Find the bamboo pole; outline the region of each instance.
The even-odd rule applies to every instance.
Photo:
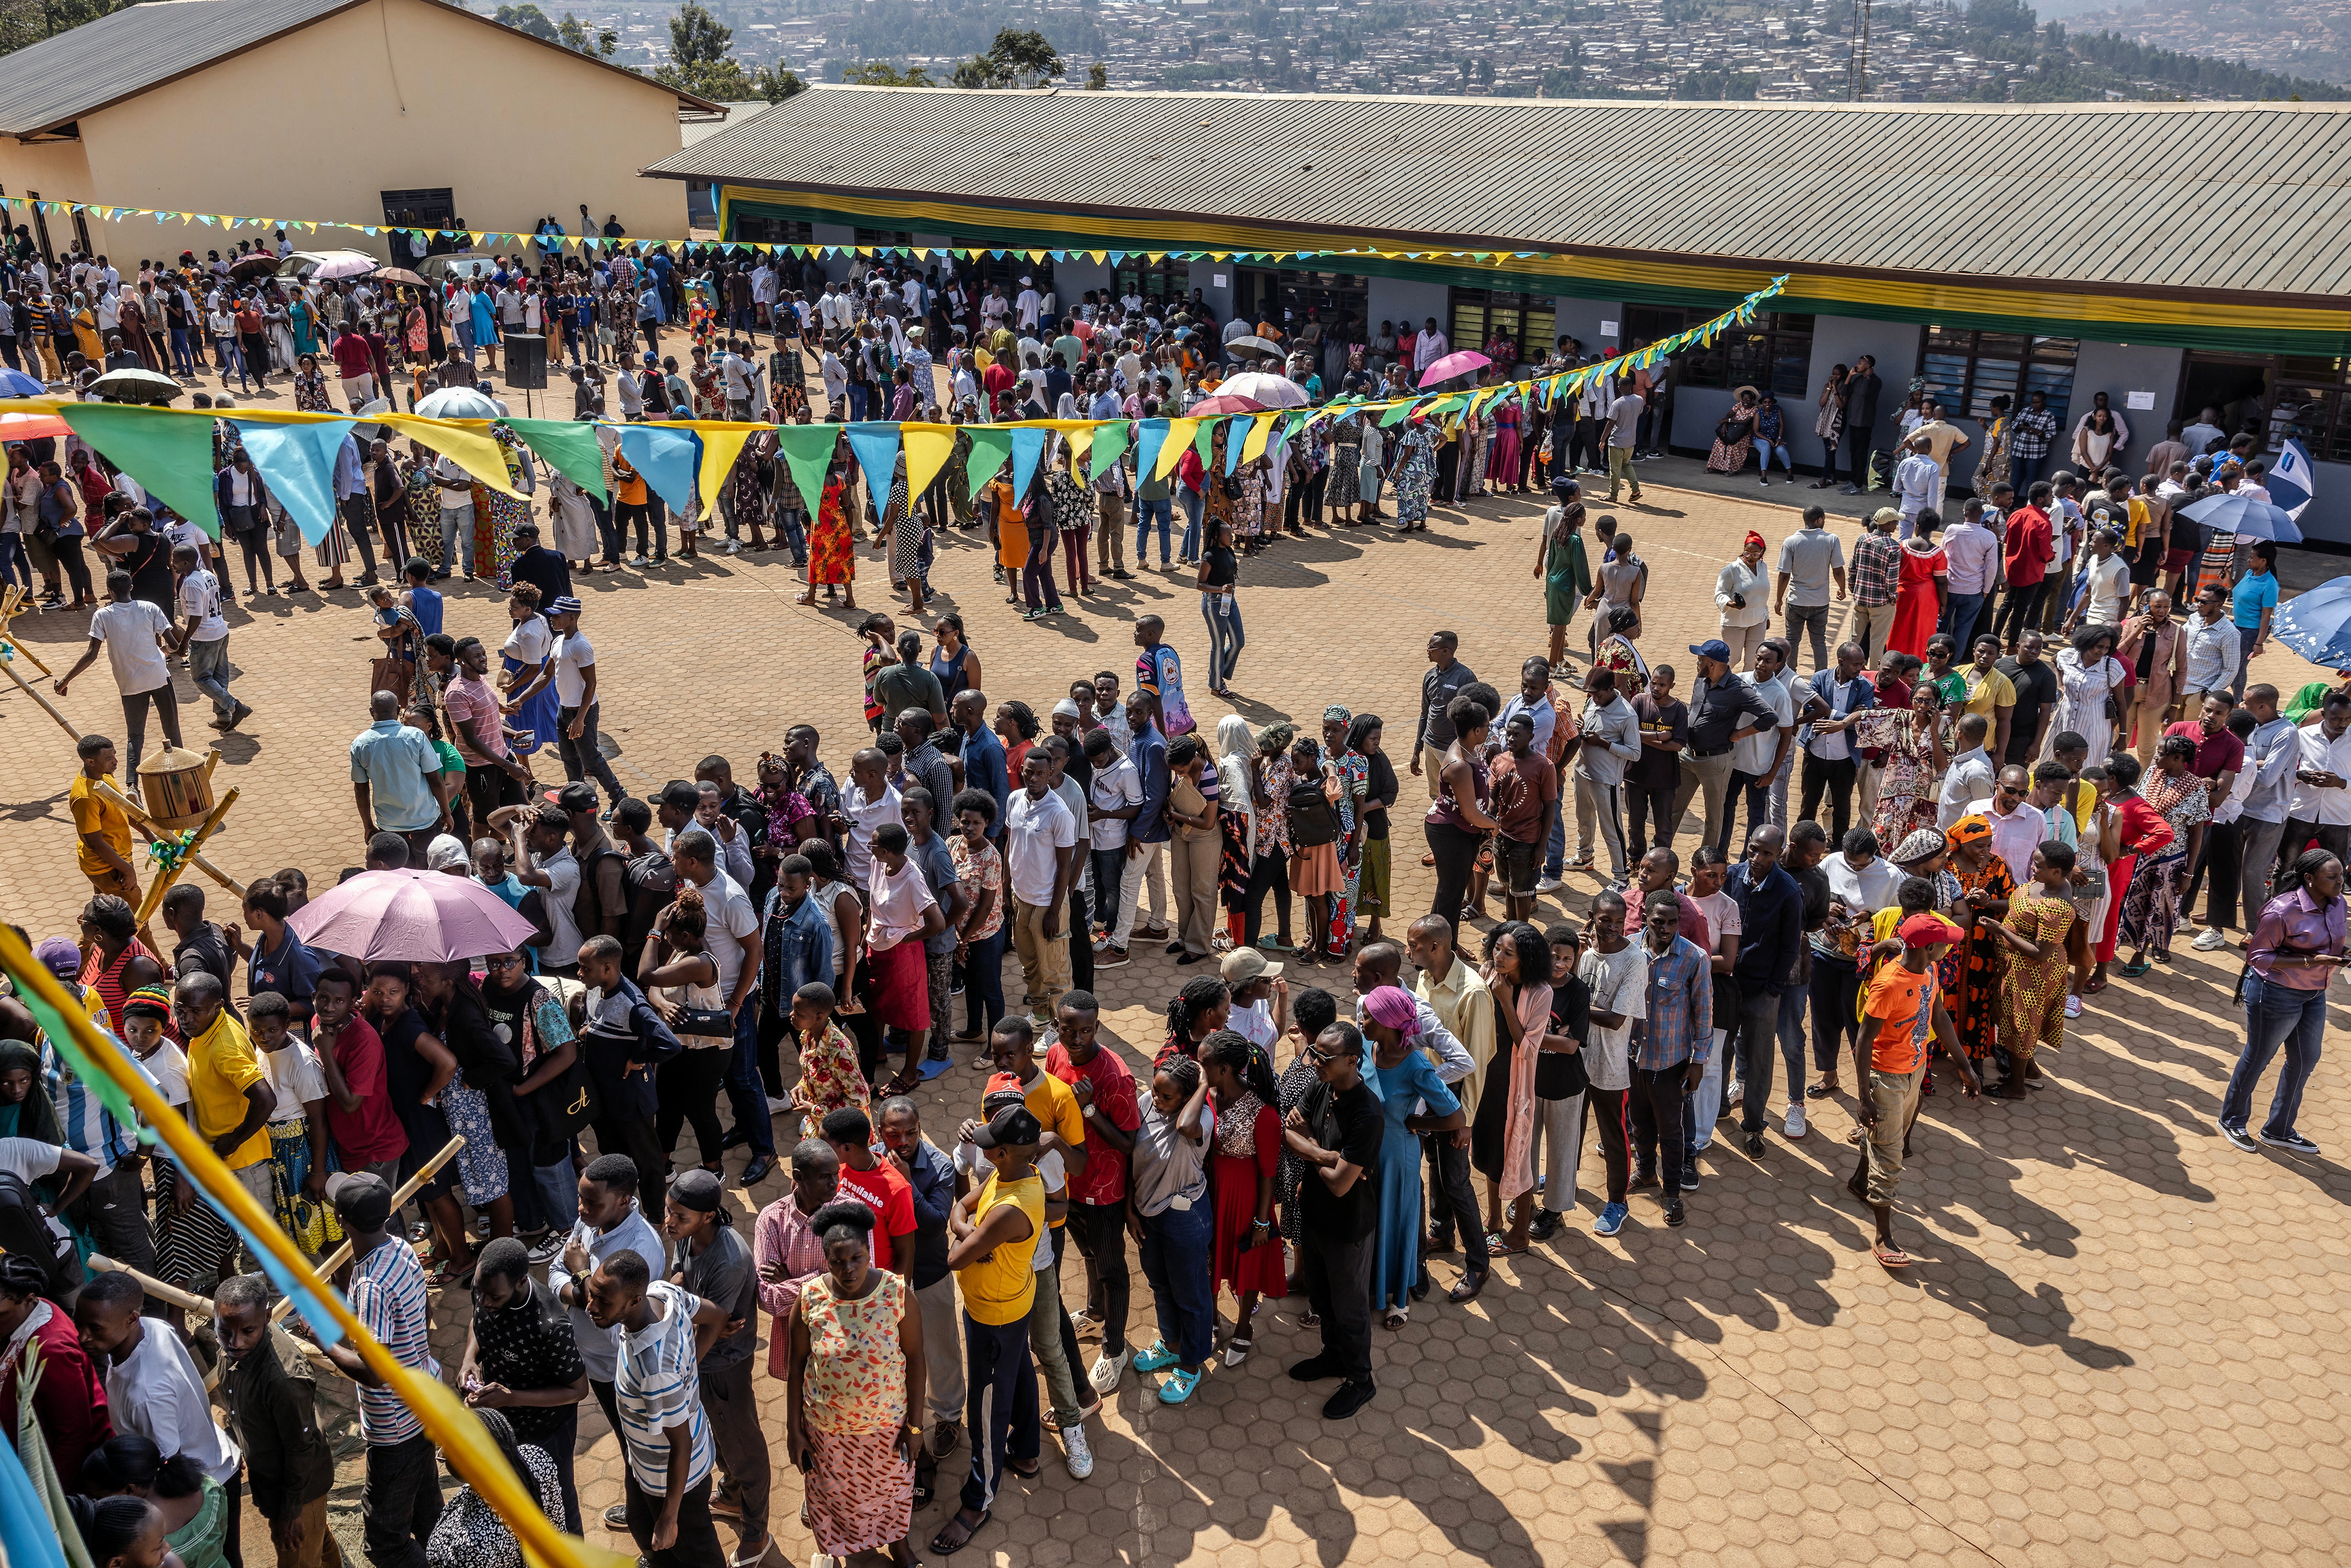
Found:
[[[454,1137],[393,1193],[392,1207],[394,1212],[413,1197],[414,1193],[465,1146],[465,1139]],[[319,1260],[316,1270],[321,1278],[329,1279],[350,1260],[351,1247],[347,1239],[335,1250]],[[290,1310],[292,1303],[290,1298],[282,1300],[272,1309],[272,1322],[279,1320]]]
[[[13,660],[0,659],[0,672],[5,672],[18,688],[29,695],[78,743],[83,735],[48,698],[17,672]]]
[[[89,1267],[99,1271],[125,1273],[140,1284],[146,1294],[195,1316],[208,1319],[216,1316],[214,1301],[166,1283],[107,1256],[94,1253],[89,1258]],[[289,1335],[315,1366],[348,1377],[321,1347],[308,1340]]]
[[[160,866],[149,884],[137,915],[138,923],[143,930],[159,906],[164,894],[188,867],[188,859],[217,828],[238,797],[240,790],[233,787],[220,799],[195,830],[177,863]]]
[[[135,826],[151,838],[162,837],[154,825],[154,819],[136,801],[111,785],[102,781],[94,786],[94,791],[125,811]],[[235,881],[200,852],[189,852],[186,861],[212,878],[225,889],[242,899],[246,885]]]
[[[25,613],[24,603],[29,594],[27,590],[12,583],[0,597],[0,643],[7,645],[28,660],[47,676],[53,674],[43,661],[13,634],[13,622]]]

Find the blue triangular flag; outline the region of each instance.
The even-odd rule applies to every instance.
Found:
[[[877,518],[886,514],[893,471],[902,438],[897,423],[874,421],[849,423],[846,428],[849,444],[863,473]]]
[[[1012,434],[1012,457],[1014,478],[1014,496],[1026,497],[1042,453],[1047,431],[1040,426],[1016,428]]]
[[[256,470],[310,545],[319,545],[332,528],[337,514],[333,477],[338,454],[354,422],[350,420],[283,423],[240,420],[234,422]]]
[[[1157,457],[1169,431],[1171,421],[1165,418],[1155,418],[1140,422],[1137,426],[1136,456],[1136,473],[1139,482],[1148,481],[1153,476]]]
[[[692,506],[696,491],[700,444],[693,431],[653,424],[629,423],[619,426],[623,454],[673,512],[684,512]]]

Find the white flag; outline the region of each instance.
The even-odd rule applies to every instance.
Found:
[[[2265,482],[2274,503],[2297,520],[2314,495],[2314,465],[2307,451],[2298,440],[2289,437],[2284,441]]]

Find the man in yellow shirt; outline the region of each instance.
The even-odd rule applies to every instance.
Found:
[[[1035,1476],[1042,1448],[1036,1380],[1029,1349],[1028,1320],[1036,1291],[1035,1250],[1045,1232],[1045,1188],[1033,1166],[1044,1129],[1025,1105],[999,1108],[971,1137],[993,1169],[986,1183],[959,1201],[949,1216],[949,1268],[956,1271],[964,1305],[971,1470],[961,1491],[961,1509],[934,1540],[932,1550],[943,1557],[960,1549],[988,1519],[1008,1456],[1018,1474]]]
[[[78,836],[78,864],[96,894],[118,895],[137,908],[142,893],[131,857],[133,846],[129,815],[120,807],[96,792],[99,783],[119,788],[113,776],[118,761],[116,745],[109,738],[94,734],[82,737],[77,747],[82,768],[69,789],[68,804]]]
[[[265,1209],[274,1199],[267,1124],[277,1102],[249,1037],[228,1007],[222,982],[210,973],[199,972],[180,979],[173,989],[173,1013],[187,1048],[187,1082],[197,1130]],[[180,1182],[174,1200],[183,1212],[195,1194],[193,1183]]]
[[[1068,1322],[1060,1286],[1066,1237],[1066,1204],[1061,1214],[1052,1214],[1039,1245],[1045,1249],[1036,1260],[1040,1278],[1029,1316],[1030,1347],[1042,1373],[1073,1474],[1081,1479],[1092,1471],[1092,1454],[1082,1422],[1101,1404],[1098,1398],[1089,1400],[1076,1380],[1084,1364],[1075,1353],[1075,1323]],[[1088,1169],[1087,1122],[1069,1083],[1040,1067],[1029,1020],[1016,1011],[999,1021],[990,1036],[989,1051],[996,1071],[989,1086],[1009,1081],[1040,1126],[1040,1140],[1062,1163],[1062,1186],[1074,1186]]]

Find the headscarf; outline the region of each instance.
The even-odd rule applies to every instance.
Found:
[[[1767,543],[1760,532],[1750,530],[1744,537],[1743,547],[1752,547],[1760,550],[1768,549]]]
[[[1947,847],[1944,835],[1932,828],[1918,828],[1903,839],[1890,858],[1896,864],[1905,866],[1924,861],[1945,851]]]
[[[1326,707],[1322,715],[1322,723],[1328,725],[1335,723],[1343,726],[1352,724],[1352,714],[1343,705],[1333,704]]]
[[[1261,755],[1269,757],[1280,757],[1287,752],[1296,734],[1296,727],[1287,722],[1277,722],[1258,733],[1255,748]]]
[[[1989,841],[1991,836],[1991,829],[1988,821],[1981,815],[1970,815],[1960,819],[1947,831],[1945,836],[1949,849],[1955,852],[1976,842]]]
[[[44,1083],[40,1058],[32,1046],[19,1040],[0,1040],[0,1074],[20,1068],[31,1073],[31,1082],[25,1099],[16,1106],[0,1106],[0,1135],[31,1138],[52,1145],[62,1145],[62,1135],[53,1102]]]
[[[1410,1029],[1417,1018],[1417,1006],[1412,996],[1400,988],[1392,985],[1375,988],[1362,999],[1365,1015],[1382,1027],[1402,1030]]]
[[[1246,720],[1238,714],[1229,714],[1218,721],[1217,736],[1219,760],[1247,759],[1255,753],[1254,739]]]

